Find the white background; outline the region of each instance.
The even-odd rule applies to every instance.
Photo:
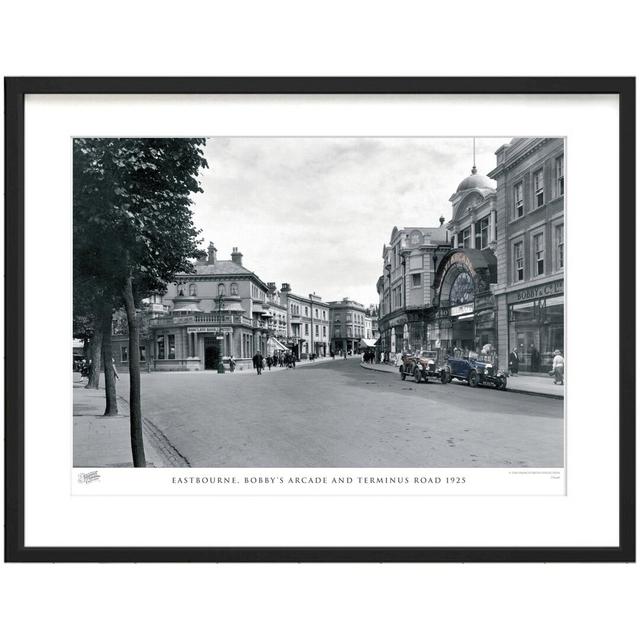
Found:
[[[37,336],[42,327],[41,309],[57,309],[47,320],[47,335],[67,335],[71,324],[71,139],[72,135],[150,136],[169,131],[174,135],[255,135],[435,135],[562,135],[567,137],[567,263],[565,269],[567,338],[564,350],[567,361],[567,496],[559,497],[562,481],[543,476],[515,476],[495,480],[488,469],[468,472],[469,486],[452,497],[398,496],[364,495],[338,498],[266,496],[257,490],[258,498],[200,496],[193,498],[161,495],[149,500],[144,482],[130,482],[130,499],[70,496],[71,375],[52,375],[45,387],[39,387],[39,340],[27,340],[25,350],[25,542],[27,546],[613,546],[618,542],[618,441],[616,429],[601,430],[617,412],[617,351],[608,354],[607,385],[601,385],[598,396],[583,397],[594,384],[593,352],[582,347],[594,341],[594,326],[583,319],[593,317],[593,290],[608,290],[609,318],[606,335],[617,345],[617,290],[607,269],[593,269],[593,233],[608,210],[617,211],[618,103],[617,96],[469,96],[160,96],[59,96],[31,95],[26,97],[25,132],[26,336]],[[139,470],[106,470],[98,491],[121,493],[123,479],[139,475]],[[599,169],[599,179],[610,186],[606,201],[592,194],[592,155],[609,159]],[[71,344],[61,339],[47,341],[47,356],[55,363],[64,363]],[[42,256],[46,256],[47,276],[56,286],[42,288]],[[613,241],[607,246],[608,260],[617,265],[617,247]],[[617,216],[609,215],[608,233],[617,238]],[[513,497],[516,482],[529,497]],[[269,527],[255,527],[256,521],[269,520]]]
[[[391,566],[94,566],[11,566],[1,568],[3,621],[12,637],[110,638],[138,633],[158,637],[284,638],[461,637],[623,637],[638,626],[633,610],[640,581],[637,566],[527,566],[413,565]],[[212,3],[113,2],[90,8],[87,3],[23,3],[3,12],[2,58],[5,75],[350,75],[632,75],[638,73],[636,36],[627,3],[613,2],[581,9],[543,1],[518,9],[511,3],[458,3],[435,7],[424,3],[326,3],[304,10],[301,3],[238,3],[234,13],[204,9]],[[607,186],[599,181],[600,167],[610,159],[593,156],[590,169],[598,196],[605,205]],[[602,230],[610,228],[603,207]]]

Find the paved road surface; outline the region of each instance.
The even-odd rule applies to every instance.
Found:
[[[153,422],[193,467],[559,467],[563,465],[563,401],[456,384],[402,382],[399,377],[363,369],[357,359],[335,360],[289,370],[266,371],[262,376],[212,373],[155,373],[142,376],[143,415]],[[128,376],[121,375],[117,392],[128,397]]]

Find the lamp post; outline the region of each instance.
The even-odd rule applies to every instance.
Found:
[[[224,340],[224,335],[222,331],[222,312],[224,308],[224,297],[222,292],[216,299],[218,319],[218,330],[216,334],[216,339],[220,341]],[[225,374],[223,359],[222,358],[222,345],[220,342],[220,356],[217,368],[217,374]]]

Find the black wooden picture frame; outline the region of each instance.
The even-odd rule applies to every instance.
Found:
[[[222,77],[218,78],[176,77],[29,77],[5,79],[5,515],[5,561],[14,562],[635,562],[635,158],[635,79],[626,77],[392,77],[385,78],[313,77]],[[620,346],[615,345],[620,357],[619,474],[619,545],[610,547],[197,547],[25,547],[25,442],[24,438],[25,250],[24,208],[25,198],[25,96],[31,94],[413,94],[616,94],[619,98],[619,118],[620,260],[619,265],[620,301]]]

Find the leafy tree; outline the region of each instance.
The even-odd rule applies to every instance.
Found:
[[[199,172],[208,166],[203,153],[205,139],[101,139],[74,139],[74,253],[82,278],[103,301],[121,300],[126,311],[129,339],[130,412],[132,451],[134,466],[145,466],[140,398],[139,308],[141,300],[152,293],[164,291],[174,273],[193,270],[192,259],[202,257],[203,253],[197,247],[199,231],[193,226],[191,194],[202,191],[197,178]]]

